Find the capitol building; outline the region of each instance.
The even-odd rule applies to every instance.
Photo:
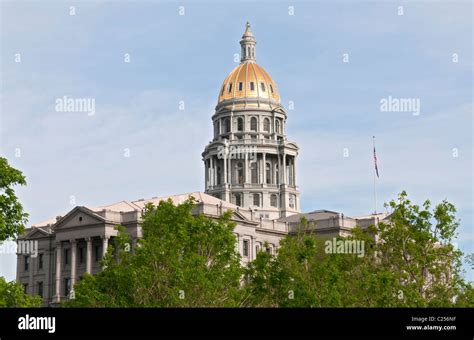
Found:
[[[69,297],[74,286],[85,273],[95,274],[101,271],[100,261],[117,234],[116,225],[122,225],[131,238],[133,250],[142,234],[140,225],[143,209],[147,203],[157,204],[161,200],[171,199],[177,205],[192,196],[197,202],[192,214],[203,214],[211,218],[218,218],[228,210],[232,210],[232,219],[236,224],[234,232],[243,265],[253,260],[259,251],[265,251],[275,254],[282,238],[297,231],[302,217],[307,219],[310,231],[330,237],[349,234],[355,226],[367,227],[386,218],[386,214],[375,214],[350,218],[339,212],[324,210],[301,213],[300,193],[297,184],[297,162],[299,150],[297,143],[289,140],[287,136],[286,125],[288,115],[281,103],[277,84],[265,69],[257,63],[257,42],[248,23],[240,41],[241,49],[241,61],[224,80],[218,91],[217,105],[212,116],[213,132],[212,139],[204,149],[202,155],[205,171],[204,192],[195,192],[164,197],[124,201],[98,207],[86,206],[77,206],[65,214],[31,226],[17,241],[37,241],[38,249],[37,255],[17,254],[17,282],[21,283],[29,294],[40,295],[43,299],[43,306],[54,306]]]

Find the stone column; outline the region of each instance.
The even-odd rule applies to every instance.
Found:
[[[75,239],[71,239],[73,240],[70,240],[71,248],[71,290],[75,289],[73,288],[76,281],[76,248],[77,244]]]
[[[282,183],[285,184],[287,184],[287,180],[286,163],[286,156],[284,152],[283,155],[283,179]]]
[[[227,146],[224,146],[223,163],[223,181],[224,185],[227,185],[228,181],[227,176]]]
[[[255,236],[251,236],[250,253],[250,261],[251,261],[255,260],[256,256],[256,252],[255,247],[256,247],[255,242]]]
[[[213,186],[216,186],[217,184],[217,155],[214,159],[214,156],[212,157],[213,161],[213,167],[212,171],[213,177]]]
[[[28,292],[30,295],[34,295],[34,285],[33,276],[36,264],[35,258],[33,256],[29,255],[30,262],[29,267],[29,273]]]
[[[248,154],[246,151],[245,155],[244,166],[244,183],[248,183],[249,182],[248,179]]]
[[[61,290],[61,275],[62,255],[62,245],[60,241],[56,243],[56,285],[55,302],[58,303],[60,302]]]
[[[262,154],[263,164],[263,184],[266,184],[267,183],[266,174],[266,153],[264,153]]]
[[[296,155],[293,159],[293,168],[294,184],[295,188],[297,184],[296,179]]]
[[[103,259],[107,252],[109,237],[110,236],[103,236],[101,237],[102,239],[102,259]]]
[[[205,166],[205,189],[208,189],[209,185],[209,173],[208,160],[206,159],[204,160]]]
[[[241,256],[242,254],[242,252],[240,250],[240,234],[238,233],[236,233],[235,236],[237,239],[237,251],[238,251]]]
[[[86,239],[87,243],[86,260],[86,272],[90,274],[92,274],[92,239],[93,238],[89,237],[87,238]]]

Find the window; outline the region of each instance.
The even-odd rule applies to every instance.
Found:
[[[255,90],[254,83],[255,82],[250,82],[250,90],[253,91]]]
[[[38,268],[39,270],[43,269],[43,254],[39,254],[38,257]]]
[[[276,207],[278,206],[277,203],[277,196],[276,194],[272,194],[270,198],[270,204],[272,207]]]
[[[262,92],[265,92],[266,90],[265,85],[262,81],[261,84],[261,88]]]
[[[239,82],[239,88],[238,86],[239,91],[242,91],[243,87],[243,83],[241,82]]]
[[[251,183],[255,184],[258,183],[258,173],[257,164],[256,162],[252,162],[250,166],[251,174]]]
[[[243,256],[249,256],[249,241],[247,240],[243,240]]]
[[[41,281],[37,283],[37,295],[40,295],[38,296],[43,297],[43,281],[42,283]]]
[[[250,123],[250,127],[251,131],[257,131],[257,118],[255,117],[251,117]]]
[[[69,263],[69,249],[64,249],[64,265],[68,265]]]
[[[29,256],[25,256],[24,259],[24,271],[28,271],[29,270],[30,258]]]
[[[240,207],[241,206],[242,206],[241,194],[234,194],[233,196],[234,204]]]
[[[260,206],[260,195],[258,194],[253,194],[253,205],[256,206]]]
[[[266,252],[270,254],[272,253],[272,251],[271,247],[266,247]]]
[[[277,133],[281,133],[280,130],[280,121],[278,118],[276,121],[276,131]]]
[[[256,245],[256,252],[257,254],[260,250],[260,245]]]
[[[70,292],[71,288],[71,282],[70,278],[65,278],[64,281],[64,296],[68,296]]]
[[[242,162],[238,162],[236,166],[236,170],[237,184],[243,184],[244,182],[244,177],[243,164]]]
[[[272,85],[273,84],[269,84],[270,89],[272,94],[274,93]]]
[[[229,94],[232,90],[232,83],[229,83],[228,88],[228,92]]]
[[[221,181],[222,183],[221,178],[222,174],[221,173],[221,169],[219,165],[217,168],[217,185],[221,185],[222,184]]]
[[[243,131],[243,119],[241,118],[237,118],[237,131]]]
[[[23,284],[23,289],[25,294],[28,294],[28,284]]]
[[[79,263],[82,264],[84,263],[84,247],[79,247]]]
[[[263,128],[265,132],[270,132],[270,120],[267,118],[265,118],[263,124]]]
[[[290,195],[289,200],[289,207],[291,208],[295,208],[296,206],[296,199],[295,195]]]
[[[272,182],[272,178],[271,167],[270,163],[266,163],[266,184],[271,184]]]
[[[230,131],[230,120],[229,118],[225,118],[224,121],[224,129],[225,133],[229,133]]]
[[[95,251],[95,262],[97,262],[101,259],[100,252],[100,247],[99,245],[95,245],[94,249]]]

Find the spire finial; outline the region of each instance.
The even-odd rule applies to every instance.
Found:
[[[250,23],[247,20],[245,27],[245,31],[240,42],[241,46],[241,62],[254,62],[256,61],[255,54],[255,50],[256,40],[250,29],[251,27]]]

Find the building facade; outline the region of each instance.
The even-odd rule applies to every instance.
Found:
[[[171,199],[174,204],[180,204],[191,196],[197,202],[192,214],[218,219],[225,211],[232,210],[232,220],[237,224],[234,230],[237,248],[241,256],[243,265],[254,259],[260,250],[276,254],[281,238],[298,232],[302,216],[308,221],[309,231],[328,237],[347,236],[355,226],[368,227],[384,219],[387,215],[381,214],[349,218],[340,213],[326,210],[318,210],[308,213],[300,214],[300,196],[296,180],[296,161],[298,154],[298,144],[287,140],[285,129],[287,114],[281,104],[277,85],[265,70],[256,63],[256,41],[247,23],[241,42],[241,63],[226,77],[219,92],[218,101],[212,120],[214,125],[214,137],[202,153],[205,169],[205,191],[167,197],[124,201],[100,207],[77,206],[66,214],[31,226],[18,240],[18,244],[34,244],[37,252],[17,252],[17,280],[29,294],[42,296],[44,306],[56,306],[62,301],[72,297],[74,286],[85,273],[95,274],[101,271],[101,260],[117,235],[116,225],[122,225],[132,240],[131,251],[142,236],[141,226],[143,209],[148,202],[156,205],[162,200]]]

